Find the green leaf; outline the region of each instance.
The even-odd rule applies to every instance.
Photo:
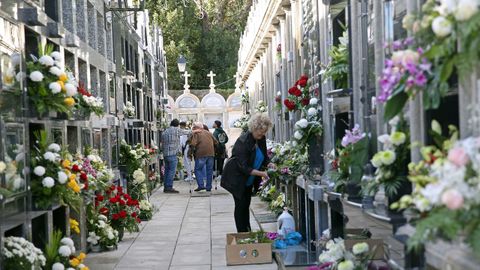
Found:
[[[384,110],[384,115],[385,121],[389,121],[390,120],[401,112],[405,105],[408,100],[408,95],[403,91],[395,95],[392,95],[388,101],[386,102]]]
[[[433,46],[430,49],[424,53],[424,56],[430,59],[433,59],[437,57],[442,57],[445,51],[444,47],[442,45],[438,44]]]
[[[451,57],[453,58],[449,58],[443,66],[440,75],[440,80],[441,82],[445,82],[450,78],[453,71],[455,60],[455,58]]]

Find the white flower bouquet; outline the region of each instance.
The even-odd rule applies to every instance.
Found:
[[[375,176],[375,180],[363,184],[362,189],[362,193],[373,197],[378,190],[380,185],[384,186],[386,195],[390,197],[396,196],[400,188],[407,180],[407,172],[409,156],[409,143],[408,134],[399,130],[407,130],[404,121],[395,121],[391,122],[392,130],[391,134],[385,134],[378,137],[378,141],[383,144],[383,150],[376,153],[371,160],[372,165],[376,168]]]
[[[123,114],[124,114],[126,118],[134,118],[136,114],[136,109],[130,101],[127,101],[125,105],[124,104]]]
[[[23,238],[19,237],[6,237],[4,240],[4,246],[1,253],[4,261],[4,265],[6,269],[30,270],[35,269],[35,270],[40,269],[46,264],[46,259],[41,250],[37,248],[30,242]]]
[[[342,270],[367,269],[371,261],[373,251],[372,251],[367,243],[363,242],[357,243],[353,245],[352,250],[347,250],[343,239],[339,238],[330,240],[326,243],[324,247],[324,251],[320,254],[319,259],[319,265],[316,269],[323,270],[331,270],[329,269]]]

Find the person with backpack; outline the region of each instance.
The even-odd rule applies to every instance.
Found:
[[[221,126],[222,126],[222,124],[219,120],[215,120],[213,126],[214,130],[213,135],[215,139],[216,139],[218,143],[215,149],[215,171],[217,172],[217,176],[221,175],[223,171],[224,162],[225,158],[227,158],[226,148],[226,144],[228,141],[228,137],[226,133]]]

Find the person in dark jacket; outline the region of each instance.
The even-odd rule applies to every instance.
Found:
[[[236,226],[238,232],[247,232],[251,231],[249,210],[252,193],[258,190],[262,178],[269,178],[265,168],[273,166],[267,156],[266,139],[265,135],[271,127],[272,123],[267,114],[261,113],[252,116],[249,122],[249,130],[241,135],[234,144],[231,157],[227,161],[224,168],[221,180],[221,186],[233,195],[235,203],[235,210],[234,214]]]
[[[222,128],[222,124],[219,120],[215,120],[213,126],[214,130],[213,135],[218,142],[217,146],[215,150],[215,163],[214,169],[217,173],[217,175],[221,175],[223,171],[224,161],[227,157],[226,148],[226,144],[228,141],[228,137],[226,133]]]

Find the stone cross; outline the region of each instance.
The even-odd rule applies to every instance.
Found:
[[[188,82],[188,78],[192,76],[191,75],[190,73],[189,75],[187,71],[185,71],[183,76],[185,77],[184,91],[185,93],[189,93],[190,84],[189,86]]]
[[[215,87],[216,85],[214,84],[214,80],[213,76],[214,77],[217,75],[212,72],[214,71],[210,71],[210,73],[206,76],[210,78],[210,83],[209,88],[210,86],[210,92],[214,92],[215,91]]]

